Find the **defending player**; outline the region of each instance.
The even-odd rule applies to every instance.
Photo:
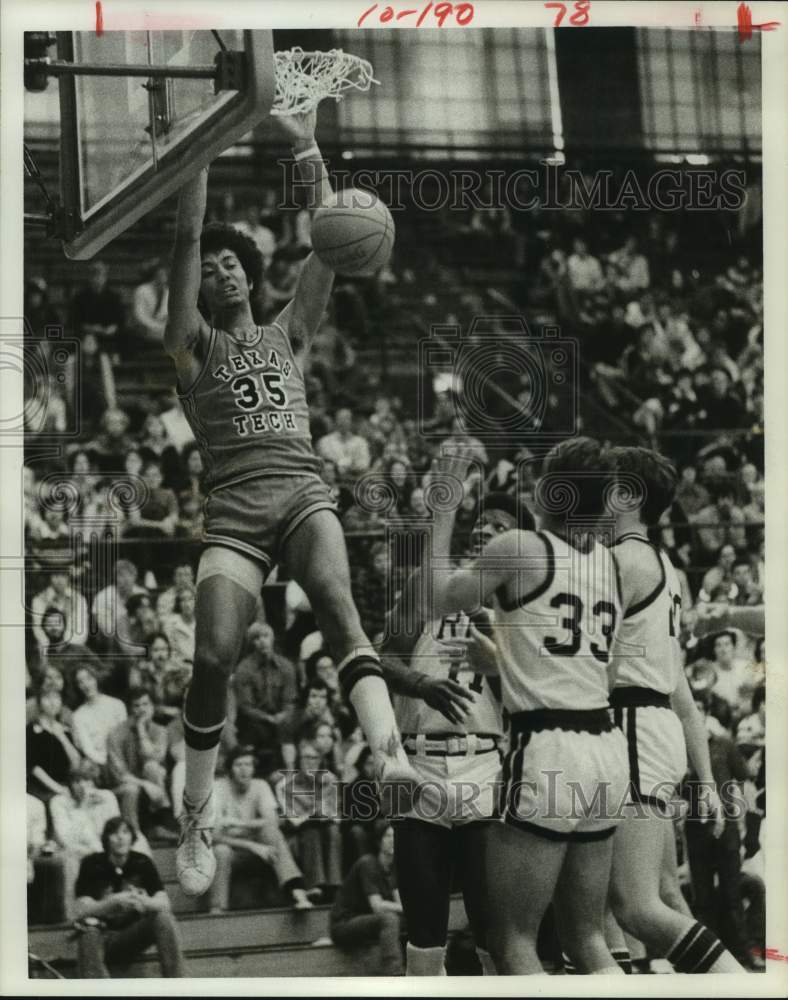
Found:
[[[211,793],[220,735],[225,721],[228,678],[236,666],[246,629],[254,616],[264,577],[279,560],[308,595],[320,628],[340,668],[341,682],[355,709],[376,761],[377,773],[387,781],[408,780],[414,776],[402,748],[377,655],[364,634],[352,599],[346,547],[333,502],[319,475],[319,462],[312,449],[303,374],[293,346],[308,350],[329,299],[334,273],[312,254],[305,260],[293,299],[270,326],[260,328],[253,318],[249,297],[262,280],[262,260],[253,242],[230,226],[204,226],[207,178],[205,170],[183,188],[179,200],[165,348],[175,363],[179,396],[201,451],[208,478],[203,551],[197,577],[197,634],[193,678],[185,704],[186,776],[181,838],[177,853],[178,876],[185,893],[201,895],[211,883],[216,866],[211,845]],[[315,111],[278,120],[292,139],[302,184],[312,188],[313,204],[323,204],[332,191],[314,135]]]
[[[605,943],[604,916],[618,806],[626,793],[627,773],[626,742],[609,715],[609,647],[622,614],[612,553],[595,541],[594,528],[604,512],[604,494],[610,480],[599,444],[585,437],[557,444],[546,456],[537,489],[536,515],[539,531],[509,531],[493,538],[473,566],[449,574],[433,571],[433,598],[436,612],[444,614],[492,602],[504,707],[510,714],[510,749],[504,763],[505,800],[502,821],[491,826],[486,865],[490,923],[488,944],[499,974],[542,973],[536,948],[539,926],[556,889],[564,888],[561,913],[565,947],[577,966],[584,972],[622,974]],[[434,515],[433,551],[435,559],[448,555],[454,512]],[[447,463],[446,470],[462,478],[461,458]]]
[[[678,479],[673,464],[655,451],[640,447],[611,448],[610,456],[622,480],[614,494],[615,538],[614,552],[621,572],[624,617],[612,647],[616,666],[615,686],[611,694],[615,722],[627,737],[630,773],[630,795],[638,810],[627,813],[615,836],[610,902],[617,921],[626,931],[644,943],[652,957],[667,957],[679,972],[692,973],[745,971],[711,932],[685,913],[666,905],[660,894],[660,880],[666,857],[676,866],[673,824],[668,804],[686,772],[687,751],[700,782],[708,791],[707,810],[716,816],[720,833],[723,821],[712,775],[707,736],[682,667],[680,647],[681,591],[679,580],[666,553],[648,541],[648,527],[656,525],[663,511],[672,503]]]
[[[484,911],[484,854],[487,831],[496,813],[501,767],[499,746],[503,731],[500,680],[475,671],[475,664],[487,655],[488,645],[480,641],[479,629],[489,628],[487,616],[470,618],[462,611],[430,622],[427,601],[415,612],[416,593],[427,595],[419,573],[413,573],[391,615],[389,635],[382,651],[385,676],[392,691],[402,693],[392,699],[405,748],[424,786],[416,808],[394,825],[398,883],[408,931],[407,975],[444,975],[451,891],[458,876],[484,974],[497,974],[487,947],[487,917]],[[484,543],[506,530],[533,527],[533,519],[510,495],[497,493],[484,497],[482,515],[473,530],[469,555],[478,555]],[[419,696],[446,682],[455,686],[442,694],[454,701],[442,712],[426,704]]]

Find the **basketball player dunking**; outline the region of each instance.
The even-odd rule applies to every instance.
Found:
[[[328,302],[334,273],[312,254],[304,262],[293,299],[269,327],[255,324],[249,298],[262,279],[262,259],[253,242],[231,226],[203,226],[206,204],[207,170],[183,187],[179,200],[165,348],[175,363],[178,391],[205,463],[209,490],[205,506],[204,544],[197,579],[197,632],[193,677],[185,705],[186,777],[181,832],[176,861],[178,878],[187,895],[204,893],[214,877],[211,794],[220,736],[225,720],[228,680],[236,665],[244,635],[255,614],[264,578],[276,562],[283,562],[309,598],[320,629],[339,666],[342,686],[354,707],[373,754],[378,775],[386,781],[410,781],[415,777],[402,748],[378,658],[362,629],[352,597],[344,538],[328,488],[319,477],[319,462],[312,449],[303,373],[293,347],[307,352]],[[313,205],[324,204],[333,192],[314,135],[315,111],[278,119],[292,141],[302,183],[311,188]]]
[[[680,911],[667,905],[660,896],[660,881],[666,877],[665,864],[676,866],[673,824],[668,804],[686,773],[687,752],[709,798],[705,804],[711,818],[717,815],[717,832],[722,832],[722,816],[711,769],[707,735],[682,667],[679,639],[681,620],[681,588],[676,572],[665,552],[649,543],[648,532],[673,501],[678,480],[672,463],[655,451],[640,447],[618,447],[609,451],[615,470],[628,478],[615,495],[615,556],[620,568],[625,612],[613,645],[617,673],[611,699],[615,721],[625,734],[628,743],[630,774],[629,795],[639,808],[626,815],[615,836],[610,899],[616,920],[627,932],[644,943],[652,957],[667,957],[678,972],[691,973],[745,971],[710,930],[697,923],[684,906]]]
[[[510,744],[503,775],[505,798],[501,823],[492,824],[487,852],[488,946],[499,974],[542,973],[536,948],[539,926],[555,892],[559,891],[564,946],[580,971],[623,974],[606,946],[604,916],[619,803],[624,799],[628,776],[626,742],[609,717],[609,648],[621,615],[615,563],[610,551],[595,542],[594,527],[604,514],[605,487],[610,483],[600,445],[586,437],[557,444],[545,457],[535,510],[539,531],[509,531],[492,538],[471,568],[433,573],[434,610],[441,614],[491,603],[495,614],[494,629],[505,709],[510,713]],[[433,558],[447,558],[455,513],[434,514]],[[445,471],[463,479],[462,456],[447,460]],[[558,510],[554,498],[574,497],[574,509]]]
[[[499,678],[483,676],[474,666],[487,650],[477,630],[490,623],[487,616],[470,618],[463,611],[430,622],[428,606],[414,609],[417,593],[427,596],[419,571],[412,574],[391,616],[392,627],[382,650],[384,669],[391,690],[405,695],[394,697],[395,712],[407,753],[424,786],[418,805],[395,824],[395,856],[399,888],[408,931],[406,974],[411,975],[444,975],[451,891],[458,876],[484,974],[496,974],[487,946],[487,916],[484,910],[484,859],[486,835],[492,820],[496,817],[501,767],[499,746],[503,732]],[[518,511],[514,497],[492,493],[483,498],[483,512],[472,533],[469,555],[478,555],[482,545],[501,532],[534,524],[527,510]],[[461,686],[464,698],[454,703],[460,710],[447,717],[418,698],[419,686],[407,683],[408,674],[426,684],[446,679]]]

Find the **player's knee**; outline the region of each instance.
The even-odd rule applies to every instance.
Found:
[[[227,681],[235,668],[237,656],[236,641],[229,639],[214,639],[197,647],[194,659],[194,672],[204,678],[215,678]]]

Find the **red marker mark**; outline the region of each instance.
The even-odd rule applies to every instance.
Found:
[[[103,13],[101,0],[96,0],[95,6],[96,16],[96,35],[99,36],[103,34]]]
[[[700,10],[694,11],[694,22],[696,27],[700,26],[701,22],[702,14]]]
[[[742,2],[737,9],[739,39],[741,43],[750,39],[754,30],[765,31],[770,31],[774,30],[779,26],[781,22],[775,21],[754,24],[752,20],[752,13],[749,6]]]
[[[590,17],[590,9],[591,5],[590,0],[577,0],[573,6],[575,12],[569,17],[569,23],[573,26],[585,26],[589,23]],[[553,2],[544,3],[545,9],[556,9],[558,12],[555,17],[553,27],[560,27],[563,20],[567,12],[567,5],[561,2]]]
[[[462,3],[440,2],[436,4],[430,0],[422,9],[412,8],[397,10],[391,5],[387,5],[378,14],[379,3],[374,3],[362,13],[357,22],[357,26],[361,27],[370,15],[376,14],[377,19],[380,24],[387,24],[396,18],[397,21],[406,20],[419,14],[415,27],[421,27],[427,17],[431,13],[438,26],[442,28],[449,18],[453,18],[454,22],[459,26],[465,26],[473,20],[475,11],[472,3]]]

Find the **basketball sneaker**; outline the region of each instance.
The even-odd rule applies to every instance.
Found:
[[[180,837],[176,852],[176,871],[178,880],[184,893],[189,896],[200,896],[208,890],[214,879],[216,868],[216,861],[212,846],[212,831],[214,820],[212,792],[200,808],[193,807],[184,796],[183,802],[184,811],[179,820],[181,829]]]

